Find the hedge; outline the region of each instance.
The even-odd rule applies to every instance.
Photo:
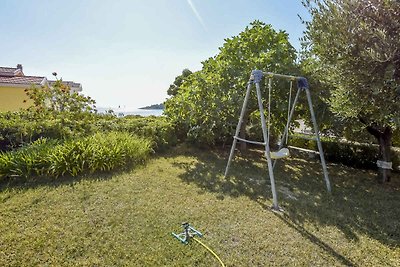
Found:
[[[43,138],[61,140],[67,140],[73,138],[79,138],[91,135],[98,132],[113,132],[115,131],[126,132],[153,140],[153,150],[164,150],[169,147],[175,145],[177,141],[175,134],[174,126],[163,117],[150,117],[130,116],[119,118],[114,116],[97,114],[90,113],[82,114],[77,118],[72,114],[65,112],[48,116],[38,117],[28,112],[16,112],[0,113],[0,151],[12,150],[26,145]]]
[[[332,162],[341,163],[345,165],[352,166],[357,168],[376,169],[376,163],[378,159],[379,149],[378,145],[360,143],[341,140],[334,138],[321,137],[321,140],[326,160]],[[293,146],[318,151],[316,141],[305,139],[311,136],[297,134],[290,136],[289,145]],[[394,171],[400,171],[400,148],[396,148],[392,147],[391,151],[393,167]]]
[[[153,149],[157,151],[166,149],[177,144],[177,137],[176,137],[174,125],[168,121],[165,117],[159,117],[151,116],[147,117],[135,116],[126,116],[121,118],[117,118],[108,116],[103,116],[103,118],[98,119],[95,123],[96,127],[101,131],[107,132],[110,131],[116,131],[132,133],[139,136],[152,139],[154,143]]]

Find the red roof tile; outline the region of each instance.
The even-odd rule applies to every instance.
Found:
[[[72,81],[62,81],[63,84],[68,86],[71,87],[80,87],[81,85],[80,83],[76,83]],[[52,80],[48,81],[48,82],[51,86],[55,84],[56,81]]]
[[[44,81],[45,77],[31,76],[22,76],[8,77],[4,77],[0,76],[0,83],[15,84],[23,84],[32,85],[30,84],[40,85]]]
[[[16,68],[4,67],[0,67],[0,76],[4,76],[9,77],[15,76],[16,73],[18,69]]]
[[[17,69],[18,68],[6,67],[0,67],[0,72],[9,72],[14,73]]]

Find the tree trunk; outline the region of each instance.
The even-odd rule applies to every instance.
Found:
[[[392,132],[390,127],[386,127],[382,134],[380,135],[378,139],[379,145],[379,154],[380,160],[381,160],[385,162],[391,162],[391,142]],[[380,175],[378,176],[378,180],[381,184],[382,183],[390,182],[391,176],[391,170],[389,169],[381,168],[379,169]]]
[[[391,148],[392,130],[389,126],[382,127],[383,131],[378,127],[373,126],[366,123],[365,119],[360,118],[361,122],[367,125],[366,130],[371,134],[377,139],[379,146],[379,160],[385,162],[391,162]],[[379,168],[378,181],[380,183],[385,183],[390,181],[391,177],[391,169]]]

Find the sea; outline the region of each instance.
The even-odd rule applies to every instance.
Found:
[[[125,110],[121,109],[111,109],[113,110],[115,115],[119,117],[121,117],[129,115],[138,115],[146,117],[149,116],[161,116],[163,113],[163,109],[129,109]],[[107,110],[110,110],[110,108],[99,108],[97,109],[99,113],[106,113]]]
[[[125,116],[128,115],[138,115],[146,117],[149,116],[160,116],[163,114],[163,110],[161,109],[138,109],[136,110],[130,111],[126,111],[118,112],[117,115],[122,114]]]

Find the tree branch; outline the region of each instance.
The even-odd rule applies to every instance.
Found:
[[[366,130],[372,135],[377,138],[382,135],[382,132],[377,128],[368,123],[366,119],[362,117],[359,117],[359,121],[365,125],[366,125]]]

